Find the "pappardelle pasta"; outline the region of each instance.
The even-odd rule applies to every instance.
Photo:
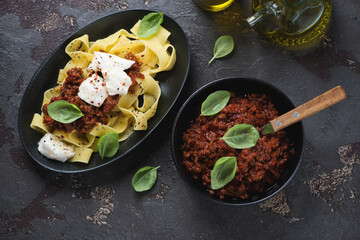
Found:
[[[157,73],[173,69],[176,59],[176,52],[174,47],[169,43],[168,38],[171,33],[161,26],[154,36],[147,38],[141,38],[136,35],[140,24],[140,19],[129,31],[121,29],[108,37],[91,42],[88,35],[84,35],[71,41],[66,47],[65,51],[71,59],[64,68],[60,69],[57,81],[58,85],[46,91],[43,98],[41,114],[35,113],[30,127],[44,134],[49,133],[56,136],[56,140],[66,143],[74,150],[68,162],[77,162],[88,163],[93,152],[98,152],[97,143],[100,137],[110,132],[117,132],[120,142],[126,140],[134,131],[147,129],[147,122],[156,112],[161,91],[158,81],[154,79]],[[65,124],[57,122],[49,117],[47,110],[48,104],[60,100],[64,100],[78,106],[85,114],[73,123]],[[66,96],[67,92],[75,92],[76,96]],[[117,80],[122,77],[122,82]],[[48,158],[54,158],[49,154]],[[107,90],[103,89],[106,84]],[[89,115],[93,117],[90,121]]]

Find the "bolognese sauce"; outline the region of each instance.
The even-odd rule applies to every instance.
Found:
[[[49,128],[51,132],[56,129],[68,132],[75,130],[80,133],[87,133],[98,123],[106,124],[108,120],[107,114],[111,112],[120,99],[119,95],[108,96],[100,107],[93,106],[87,103],[78,97],[79,88],[81,84],[86,78],[83,78],[83,71],[79,68],[73,68],[68,70],[66,78],[60,89],[60,94],[57,96],[51,99],[50,103],[44,105],[42,109],[44,116],[44,124]],[[53,119],[48,115],[47,108],[49,104],[59,100],[64,100],[77,106],[84,115],[74,122],[65,124],[58,122]],[[125,57],[126,59],[136,61],[126,72],[131,79],[132,83],[128,91],[131,95],[135,92],[134,88],[137,83],[136,78],[144,79],[144,75],[140,71],[140,67],[142,64],[132,53],[128,53]]]
[[[195,179],[199,179],[204,185],[208,187],[210,194],[218,195],[221,199],[227,196],[244,199],[248,198],[250,194],[262,192],[268,186],[274,183],[275,180],[279,178],[285,167],[285,164],[293,153],[292,145],[286,135],[286,131],[281,131],[271,134],[261,136],[254,147],[243,149],[236,149],[229,147],[222,138],[227,130],[236,124],[250,124],[259,129],[270,121],[278,116],[278,112],[275,108],[269,97],[264,94],[248,94],[242,97],[231,93],[231,97],[226,107],[219,113],[213,116],[199,116],[192,122],[187,130],[183,135],[183,144],[181,148],[183,153],[183,163],[188,172],[190,172]],[[227,156],[234,156],[237,160],[237,167],[236,174],[233,180],[225,186],[217,190],[211,190],[211,171],[218,159]]]

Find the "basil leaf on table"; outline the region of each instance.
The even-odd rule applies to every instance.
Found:
[[[211,188],[214,190],[224,187],[227,184],[232,181],[235,176],[237,167],[237,162],[236,157],[223,157],[219,159],[218,159],[215,164],[213,169],[211,172]]]
[[[60,122],[61,123],[71,123],[85,115],[83,115],[83,114],[77,106],[68,102],[63,100],[53,102],[47,106],[47,111],[50,117],[56,121]]]
[[[110,132],[100,137],[99,141],[97,144],[98,149],[99,153],[102,158],[106,157],[110,157],[114,156],[119,148],[119,137],[117,133],[115,132]]]
[[[224,136],[219,139],[223,139],[230,147],[237,149],[241,149],[248,148],[255,146],[260,136],[258,130],[254,127],[252,125],[246,124],[236,124],[226,132]]]
[[[214,115],[221,111],[227,104],[230,98],[230,93],[227,91],[223,90],[219,90],[209,95],[206,99],[202,104],[201,109],[201,115],[206,116]]]
[[[214,50],[214,55],[212,59],[207,63],[210,64],[214,59],[223,57],[229,54],[233,51],[234,47],[234,42],[232,37],[228,35],[224,35],[220,37],[219,37],[215,43]]]
[[[157,169],[161,166],[155,167],[145,166],[137,171],[133,177],[132,180],[132,185],[136,192],[142,192],[150,189],[154,184],[157,178]]]
[[[137,32],[137,35],[142,38],[146,38],[150,37],[156,33],[159,29],[160,25],[163,21],[163,13],[153,12],[154,13],[150,13],[143,17],[143,18],[140,23],[140,25]]]

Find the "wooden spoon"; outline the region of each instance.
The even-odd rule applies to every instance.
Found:
[[[261,134],[267,134],[276,132],[289,126],[320,111],[333,105],[345,99],[346,98],[346,94],[344,90],[341,86],[337,86],[307,102],[292,110],[272,120],[266,125],[261,128]]]

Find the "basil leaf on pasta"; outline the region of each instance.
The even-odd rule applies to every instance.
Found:
[[[224,90],[219,90],[221,91],[217,91],[209,95],[206,99],[202,104],[201,109],[201,115],[206,116],[214,115],[220,112],[227,104],[230,98],[230,94],[229,92]]]
[[[119,148],[119,137],[117,133],[115,132],[110,132],[100,137],[98,144],[97,143],[99,153],[102,158],[107,157],[113,157],[116,153]]]
[[[218,159],[215,164],[213,169],[211,172],[211,188],[214,190],[224,187],[227,184],[232,181],[235,176],[237,167],[237,162],[236,157],[223,157],[219,159]]]
[[[236,149],[240,149],[249,148],[255,146],[260,136],[258,130],[254,127],[252,125],[246,124],[236,124],[226,132],[224,136],[220,139],[224,140],[227,144],[229,146]]]
[[[154,184],[157,178],[157,169],[161,166],[155,167],[145,166],[137,171],[133,177],[132,180],[132,185],[135,191],[140,192],[142,192],[150,189]]]
[[[142,38],[146,38],[150,37],[156,33],[159,29],[160,25],[163,21],[163,13],[154,12],[148,14],[141,20],[139,28],[137,32],[137,35]]]
[[[71,123],[85,115],[83,115],[83,114],[77,106],[68,102],[63,100],[59,100],[52,103],[47,106],[47,111],[50,117],[55,120],[61,123]]]

